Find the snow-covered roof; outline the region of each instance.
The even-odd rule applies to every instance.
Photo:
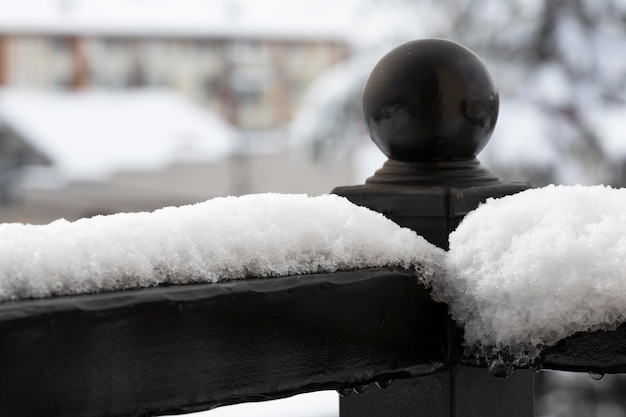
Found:
[[[225,37],[246,37],[338,39],[346,39],[351,30],[345,22],[357,12],[355,8],[356,0],[347,0],[340,2],[329,0],[308,1],[304,0],[265,0],[261,1],[247,0],[176,0],[22,0],[18,1],[0,0],[0,32],[71,33],[102,33],[118,35],[151,35]]]
[[[195,162],[220,160],[230,154],[235,132],[223,121],[207,110],[199,108],[178,94],[167,90],[88,91],[82,92],[49,92],[6,89],[0,91],[0,120],[51,161],[53,171],[46,171],[43,176],[30,179],[38,182],[30,185],[43,186],[42,180],[52,186],[75,180],[101,180],[121,171],[157,170],[175,162]]]

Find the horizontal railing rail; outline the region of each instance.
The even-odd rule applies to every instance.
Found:
[[[323,389],[350,390],[376,383],[383,386],[393,379],[432,373],[447,362],[446,308],[433,302],[412,271],[381,268],[377,269],[206,284],[163,287],[5,303],[0,306],[0,411],[6,416],[105,416],[150,415],[197,411],[234,403],[272,399]]]

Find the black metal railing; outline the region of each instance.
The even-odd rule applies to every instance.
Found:
[[[485,364],[466,361],[461,350],[462,332],[448,316],[446,305],[434,302],[412,272],[392,267],[325,274],[167,287],[0,303],[0,416],[143,416],[192,412],[240,402],[272,399],[323,389],[339,390],[341,417],[384,416],[524,417],[533,415],[534,372],[519,368],[506,378],[493,376]],[[449,236],[466,214],[488,198],[513,194],[528,188],[529,184],[501,182],[475,159],[493,131],[498,114],[498,94],[493,81],[480,59],[466,48],[446,40],[422,40],[404,44],[387,54],[373,70],[364,92],[364,114],[371,136],[390,160],[363,185],[336,188],[333,192],[380,212],[401,225],[413,229],[435,245],[447,249]],[[613,331],[576,334],[543,351],[534,367],[602,373],[626,372],[626,326]]]
[[[497,121],[499,98],[495,84],[481,60],[472,52],[461,45],[445,40],[430,39],[411,42],[398,47],[383,57],[373,70],[366,84],[363,96],[363,113],[371,137],[389,159],[364,185],[338,188],[333,191],[355,203],[379,211],[400,225],[410,228],[441,248],[448,249],[448,235],[457,227],[464,216],[488,198],[509,195],[530,188],[526,183],[503,183],[477,161],[476,156],[488,141]],[[464,363],[460,347],[462,336],[454,323],[446,318],[439,321],[438,327],[447,329],[445,366],[431,375],[399,381],[387,390],[369,391],[362,395],[342,398],[340,402],[341,417],[414,415],[425,416],[531,416],[533,412],[534,376],[530,371],[520,371],[505,379],[497,379],[486,370]]]

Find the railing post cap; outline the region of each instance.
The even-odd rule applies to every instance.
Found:
[[[363,92],[363,116],[372,139],[386,156],[396,161],[429,161],[473,159],[487,143],[494,129],[498,115],[499,97],[495,82],[479,57],[466,47],[452,41],[440,39],[424,39],[406,43],[392,50],[381,59],[371,72]]]

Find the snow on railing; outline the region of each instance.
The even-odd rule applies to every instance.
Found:
[[[47,225],[0,224],[0,301],[27,299],[76,294],[83,294],[179,284],[203,283],[304,274],[322,273],[380,267],[419,268],[423,276],[432,277],[441,269],[443,252],[409,229],[402,228],[378,213],[355,205],[336,195],[309,197],[305,195],[260,194],[238,197],[219,198],[187,206],[163,208],[151,213],[124,213],[86,218],[71,223],[62,219]]]
[[[442,300],[448,302],[452,317],[465,329],[465,344],[503,348],[517,348],[519,358],[534,359],[542,349],[578,332],[601,329],[609,330],[626,321],[626,216],[622,210],[626,205],[626,190],[600,186],[549,186],[498,199],[493,199],[467,215],[457,230],[450,235],[450,249],[447,255],[448,278],[434,283]]]
[[[303,195],[265,194],[218,198],[189,206],[164,208],[151,213],[126,213],[82,219],[74,222],[59,220],[48,225],[0,224],[0,297],[2,301],[102,292],[167,285],[202,283],[398,266],[419,271],[418,279],[433,290],[435,299],[447,303],[454,320],[463,327],[467,347],[480,347],[476,354],[486,355],[485,349],[516,349],[516,362],[534,360],[543,348],[582,330],[611,329],[626,320],[626,292],[624,274],[626,267],[626,216],[621,212],[626,203],[626,191],[609,187],[551,186],[488,201],[469,213],[450,237],[450,248],[446,253],[411,230],[403,228],[374,211],[353,204],[337,195],[310,197]]]

